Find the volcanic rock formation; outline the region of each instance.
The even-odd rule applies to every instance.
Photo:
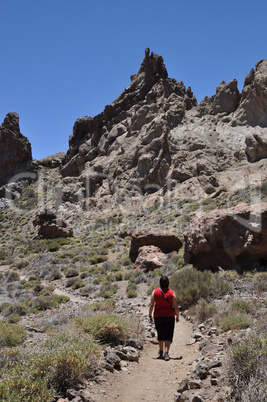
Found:
[[[139,252],[134,264],[133,265],[133,269],[140,270],[147,272],[162,268],[164,260],[166,259],[166,255],[162,252],[160,248],[152,245],[148,246],[143,246],[139,248]]]
[[[265,166],[266,160],[259,166],[248,168],[249,162],[258,162],[266,159],[267,113],[267,61],[263,60],[256,64],[256,71],[252,70],[246,77],[243,91],[240,93],[235,79],[226,84],[223,80],[218,86],[215,95],[210,98],[206,97],[198,106],[190,86],[186,91],[184,84],[168,77],[167,71],[162,58],[146,49],[145,57],[137,74],[131,76],[131,83],[111,105],[106,106],[103,112],[94,117],[84,116],[76,121],[69,142],[69,149],[64,160],[61,172],[63,176],[61,187],[64,202],[79,202],[81,207],[85,209],[87,200],[91,200],[90,206],[103,208],[124,203],[154,193],[163,196],[170,192],[181,197],[205,198],[210,196],[215,197],[234,186],[233,179],[240,180],[243,176],[244,169],[248,169],[251,178],[258,175],[260,168],[261,180],[267,180]]]
[[[68,227],[66,222],[56,216],[55,212],[45,211],[40,212],[33,222],[33,226],[39,226],[38,233],[38,238],[49,239],[53,239],[63,237],[61,238],[73,237],[73,232],[72,228]]]
[[[5,118],[0,128],[0,186],[6,185],[5,184],[16,175],[20,173],[25,173],[25,179],[27,176],[27,172],[32,172],[32,158],[31,145],[27,138],[20,133],[19,121],[19,117],[17,113],[8,113]]]
[[[142,63],[139,72],[131,77],[132,82],[118,98],[101,113],[93,118],[86,116],[76,121],[69,142],[70,146],[66,156],[65,163],[61,171],[63,176],[78,176],[87,192],[87,196],[107,197],[116,195],[117,199],[124,199],[126,194],[130,196],[153,192],[164,186],[171,164],[171,152],[168,141],[168,136],[171,128],[181,122],[186,110],[191,109],[197,103],[190,88],[186,89],[183,83],[169,78],[162,57],[151,53],[147,49]]]
[[[152,245],[159,248],[163,253],[168,253],[174,251],[178,251],[182,246],[182,242],[176,234],[164,230],[153,228],[142,227],[137,229],[132,233],[130,253],[130,258],[134,261],[138,255],[139,249],[144,246],[148,246]]]
[[[201,270],[209,269],[216,272],[219,268],[225,269],[247,269],[258,268],[261,266],[267,266],[267,203],[253,205],[241,204],[232,208],[221,210],[214,210],[208,213],[196,214],[191,221],[188,230],[184,233],[185,245],[185,250],[184,257],[185,261],[193,265],[197,268]]]

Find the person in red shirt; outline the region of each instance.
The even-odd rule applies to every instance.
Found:
[[[166,360],[170,360],[169,354],[169,350],[173,339],[173,335],[175,323],[175,315],[177,323],[179,320],[179,312],[176,295],[174,291],[169,288],[169,280],[167,276],[163,275],[160,279],[160,288],[157,288],[152,292],[149,310],[149,319],[151,323],[153,322],[152,313],[154,308],[154,318],[155,326],[157,331],[159,348],[159,353],[158,357]]]

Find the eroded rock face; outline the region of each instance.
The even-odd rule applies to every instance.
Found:
[[[185,249],[184,258],[186,262],[191,264],[201,270],[208,270],[217,271],[220,267],[223,269],[247,269],[267,265],[267,203],[253,205],[241,204],[235,207],[223,210],[215,210],[209,213],[196,214],[191,221],[188,230],[184,233]]]
[[[145,272],[153,271],[156,269],[160,269],[163,265],[166,255],[162,252],[160,248],[152,245],[148,246],[144,246],[140,247],[138,251],[138,255],[133,266],[133,269],[141,270]]]
[[[131,244],[130,251],[130,257],[133,261],[137,258],[140,248],[144,246],[154,246],[160,249],[164,253],[168,253],[174,251],[179,251],[183,244],[179,237],[173,233],[163,230],[153,228],[149,228],[143,227],[145,228],[140,228],[135,230],[132,234]]]
[[[40,226],[38,232],[38,237],[45,239],[51,239],[63,237],[64,238],[71,237],[73,236],[73,232],[72,228],[67,227],[67,223],[58,218],[55,213],[47,211],[42,211],[35,219],[33,222],[33,226]]]
[[[19,117],[17,113],[8,113],[5,118],[4,121],[0,127],[0,186],[5,185],[16,174],[32,171],[32,156],[31,145],[27,138],[20,133],[19,121]]]

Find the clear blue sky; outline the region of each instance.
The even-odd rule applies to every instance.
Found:
[[[241,91],[245,76],[259,59],[267,59],[267,0],[212,0],[134,0],[0,0],[0,46],[1,52],[0,95],[0,125],[9,111],[19,113],[21,132],[31,141],[34,158],[39,159],[68,149],[68,139],[76,119],[85,115],[93,116],[99,113],[119,95],[130,83],[130,75],[137,73],[144,56],[144,51],[147,46],[155,53],[162,55],[170,77],[182,81],[192,89],[199,103],[206,95],[212,96],[222,79],[227,82],[236,77]]]

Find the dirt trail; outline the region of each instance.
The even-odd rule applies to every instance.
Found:
[[[103,400],[110,402],[116,401],[119,402],[130,402],[143,401],[147,402],[156,401],[173,401],[174,396],[179,382],[186,377],[193,360],[195,360],[200,354],[197,344],[186,345],[191,338],[192,330],[192,324],[180,316],[180,322],[175,324],[174,338],[170,350],[170,360],[166,361],[157,359],[158,350],[158,346],[149,342],[145,342],[144,348],[141,352],[141,356],[138,363],[129,363],[126,371],[117,371],[107,374],[106,381],[98,386],[98,390],[97,394],[93,393],[96,401]],[[148,308],[143,307],[140,312],[145,315],[148,313]]]
[[[142,353],[140,361],[133,366],[130,375],[124,372],[119,381],[115,382],[109,391],[109,395],[105,399],[109,401],[129,402],[144,401],[148,402],[155,401],[173,401],[174,394],[180,381],[185,378],[188,371],[188,366],[197,356],[197,348],[196,344],[189,346],[186,345],[191,336],[192,331],[190,323],[181,318],[179,323],[175,326],[174,340],[170,350],[170,361],[158,360],[157,355],[158,349],[157,345],[149,344]]]

